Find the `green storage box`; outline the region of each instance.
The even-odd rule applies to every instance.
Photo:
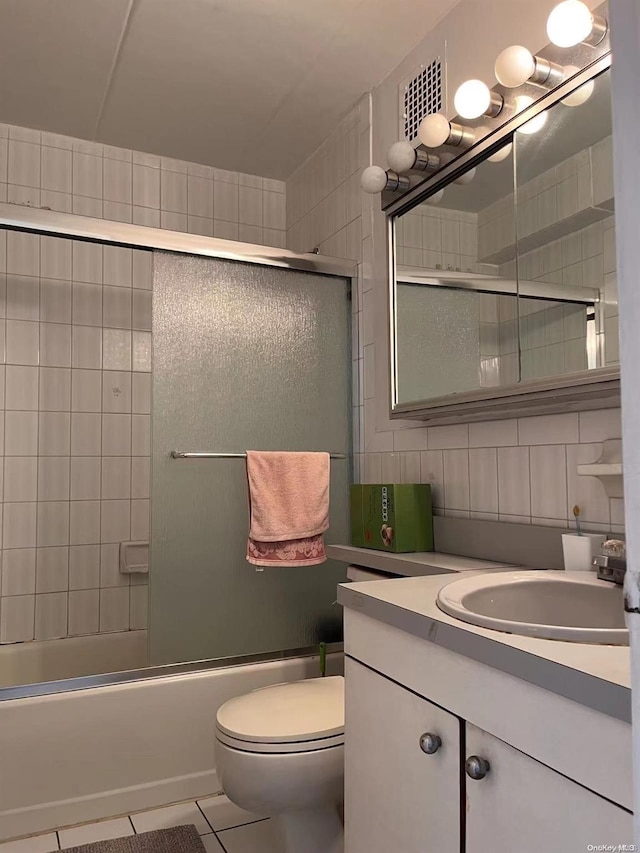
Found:
[[[355,546],[398,553],[433,550],[433,522],[430,484],[366,484],[351,486],[351,544]]]

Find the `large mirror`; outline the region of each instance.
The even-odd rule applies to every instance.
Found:
[[[392,348],[394,413],[447,409],[458,401],[500,399],[522,397],[524,392],[539,392],[612,377],[618,364],[618,337],[610,83],[608,69],[505,137],[484,159],[469,159],[469,170],[394,218],[392,232],[395,275],[391,304],[394,315]]]

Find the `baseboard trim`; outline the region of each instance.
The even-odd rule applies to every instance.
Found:
[[[61,801],[40,804],[26,808],[0,812],[0,842],[28,835],[44,832],[66,826],[127,814],[138,811],[159,807],[173,803],[208,796],[221,790],[216,770],[211,770],[185,776],[171,778]]]

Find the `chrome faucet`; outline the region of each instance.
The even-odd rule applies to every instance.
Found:
[[[597,578],[609,581],[619,585],[623,584],[627,567],[626,554],[626,544],[621,540],[612,539],[604,542],[602,546],[602,553],[594,557],[593,561],[593,565],[597,567]]]

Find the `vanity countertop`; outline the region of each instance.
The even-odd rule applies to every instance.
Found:
[[[501,571],[512,570],[519,567],[511,563],[485,560],[436,552],[422,552],[394,553],[340,544],[327,545],[327,556],[346,563],[402,576],[409,577],[477,571]]]
[[[342,606],[524,680],[626,722],[631,722],[630,659],[629,646],[609,646],[550,640],[505,633],[468,624],[446,614],[436,605],[436,596],[441,587],[453,581],[449,575],[439,574],[425,577],[412,577],[344,584],[338,585],[338,601]]]

